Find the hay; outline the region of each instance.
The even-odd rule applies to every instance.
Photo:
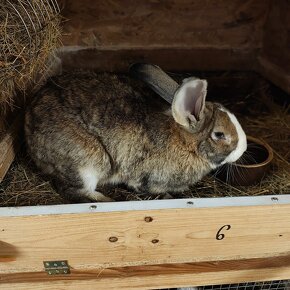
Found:
[[[253,196],[272,194],[285,194],[290,193],[290,122],[289,105],[283,104],[282,100],[287,100],[288,96],[273,86],[262,80],[253,87],[251,86],[257,82],[252,80],[256,77],[247,73],[240,73],[236,76],[242,81],[238,81],[235,75],[230,75],[226,77],[221,73],[212,77],[208,76],[210,87],[209,98],[217,100],[223,103],[237,115],[245,130],[248,134],[262,139],[269,143],[274,149],[274,159],[272,169],[260,183],[254,186],[234,187],[220,181],[211,176],[206,177],[188,191],[174,195],[175,198],[202,197],[240,196],[244,195]],[[0,205],[3,206],[52,204],[67,203],[55,192],[47,181],[37,174],[30,159],[22,152],[17,158],[5,179],[0,186]],[[135,200],[156,199],[160,196],[148,195],[140,196],[133,192],[122,186],[113,187],[100,188],[99,190],[106,193],[118,201],[125,200]],[[239,82],[246,86],[245,79],[249,79],[251,83],[247,90],[243,90],[238,86]],[[236,90],[232,89],[233,78],[235,78],[235,86]],[[227,87],[232,87],[226,95]],[[280,104],[277,104],[273,99],[279,100]],[[247,93],[250,89],[251,93]],[[213,84],[215,81],[217,85]]]
[[[21,151],[18,155],[16,159],[13,163],[6,176],[4,180],[0,185],[0,206],[20,206],[24,205],[28,206],[33,205],[48,205],[61,204],[65,202],[52,188],[49,182],[44,179],[40,176],[32,163],[31,159],[26,155],[25,151]]]
[[[60,43],[60,24],[59,7],[56,0],[1,0],[0,17],[0,85],[1,89],[0,98],[0,113],[4,114],[7,109],[13,107],[16,96],[29,88],[34,87],[44,79],[49,70],[47,65],[49,60],[56,48]]]

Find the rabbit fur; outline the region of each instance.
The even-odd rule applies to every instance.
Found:
[[[171,110],[155,96],[146,95],[138,82],[126,77],[108,73],[96,73],[88,71],[73,71],[51,78],[39,92],[26,112],[25,129],[27,148],[33,160],[42,173],[50,177],[58,192],[73,201],[77,202],[100,201],[110,201],[111,199],[100,192],[96,191],[97,186],[101,185],[122,183],[140,193],[162,194],[183,191],[201,179],[212,170],[223,164],[236,161],[246,149],[246,136],[235,116],[220,104],[205,101],[207,85],[205,80],[186,78],[175,94]]]

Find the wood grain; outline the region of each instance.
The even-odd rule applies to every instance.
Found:
[[[14,246],[7,243],[3,242],[0,241],[0,263],[3,262],[8,262],[15,261],[18,255],[18,251],[17,250]]]
[[[2,181],[10,166],[15,157],[15,155],[21,144],[23,140],[23,134],[21,134],[21,127],[23,124],[23,117],[21,113],[19,113],[17,117],[14,120],[12,124],[8,129],[2,136],[0,140],[0,182]]]
[[[270,3],[268,16],[265,25],[264,30],[263,45],[262,54],[272,63],[288,73],[288,77],[290,73],[290,56],[289,52],[290,44],[290,2],[286,0],[274,1],[276,0],[271,0]]]
[[[290,252],[290,245],[289,241],[290,233],[290,203],[286,205],[184,209],[176,209],[98,213],[53,215],[14,217],[0,217],[0,241],[11,245],[18,251],[16,261],[0,262],[0,274],[19,272],[38,272],[43,271],[42,262],[48,260],[68,260],[72,268],[77,270],[115,267],[208,261],[216,261],[268,257],[284,255]],[[226,236],[221,240],[216,239],[217,232],[225,225],[230,225],[232,229],[220,231]],[[145,222],[146,215],[152,217],[152,222]],[[6,255],[12,254],[8,250]]]
[[[262,44],[263,28],[267,15],[269,0],[233,0],[224,2],[215,0],[199,1],[182,0],[156,1],[113,0],[109,1],[103,0],[96,1],[82,0],[65,1],[63,12],[64,17],[68,19],[64,24],[63,44],[67,45],[104,48],[109,49],[167,47],[189,48],[244,49],[259,48]]]
[[[266,78],[290,94],[290,56],[289,52],[290,44],[290,2],[286,0],[277,1],[271,0],[270,3],[268,16],[265,24],[262,50],[258,58],[258,71]]]
[[[260,74],[264,77],[269,80],[282,89],[290,94],[290,71],[288,72],[285,70],[283,66],[280,66],[273,62],[271,60],[267,55],[262,55],[258,57],[258,62],[257,69]]]
[[[33,273],[21,273],[5,274],[0,276],[0,283],[1,289],[63,289],[62,287],[66,287],[65,289],[75,289],[82,286],[88,289],[146,289],[185,286],[198,286],[211,284],[228,283],[235,283],[251,281],[264,281],[270,279],[286,279],[290,277],[290,256],[280,257],[231,261],[209,262],[178,264],[169,264],[153,266],[141,266],[117,268],[112,268],[96,270],[86,270],[82,271],[76,270],[72,270],[70,275],[64,276],[50,276],[43,272]]]

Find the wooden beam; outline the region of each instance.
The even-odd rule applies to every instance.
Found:
[[[64,47],[61,51],[59,55],[65,68],[84,68],[93,69],[98,71],[127,72],[130,65],[135,62],[152,62],[162,67],[163,69],[184,72],[184,71],[205,70],[252,70],[255,65],[258,49],[235,49],[197,48],[176,48],[172,47],[166,48],[122,48],[116,49],[104,48],[98,49],[94,48],[76,47]]]
[[[23,115],[19,113],[18,117],[15,118],[12,124],[8,129],[6,133],[4,133],[2,138],[0,141],[0,183],[3,180],[9,168],[15,157],[15,155],[19,148],[23,140],[23,134],[21,134],[21,128],[23,125]]]
[[[285,70],[281,67],[271,61],[271,60],[264,56],[259,56],[258,58],[257,71],[264,77],[269,80],[282,89],[289,93],[290,93],[290,73]]]

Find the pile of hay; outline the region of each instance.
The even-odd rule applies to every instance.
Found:
[[[0,17],[0,85],[1,89],[0,96],[0,114],[4,114],[7,109],[12,107],[17,94],[30,88],[41,82],[48,72],[47,64],[49,60],[56,48],[60,43],[60,10],[56,0],[1,0]]]
[[[273,167],[261,183],[254,186],[239,186],[235,187],[224,183],[211,176],[206,177],[188,191],[174,196],[176,198],[207,197],[238,196],[246,195],[251,196],[274,194],[285,194],[290,193],[290,150],[289,146],[290,142],[290,106],[282,102],[290,98],[280,90],[254,75],[247,73],[240,73],[236,75],[229,74],[227,77],[222,74],[212,76],[208,75],[203,76],[209,80],[209,98],[221,102],[235,113],[242,124],[247,134],[264,140],[270,144],[274,151]],[[38,205],[68,203],[53,190],[48,181],[42,178],[37,172],[28,156],[23,151],[18,156],[8,173],[5,179],[0,185],[0,206],[7,206]],[[122,186],[110,188],[100,188],[99,190],[109,195],[117,201],[129,200],[156,199],[160,197],[151,195],[139,196],[133,192]],[[202,75],[196,75],[202,78]],[[233,83],[236,83],[233,89]]]

